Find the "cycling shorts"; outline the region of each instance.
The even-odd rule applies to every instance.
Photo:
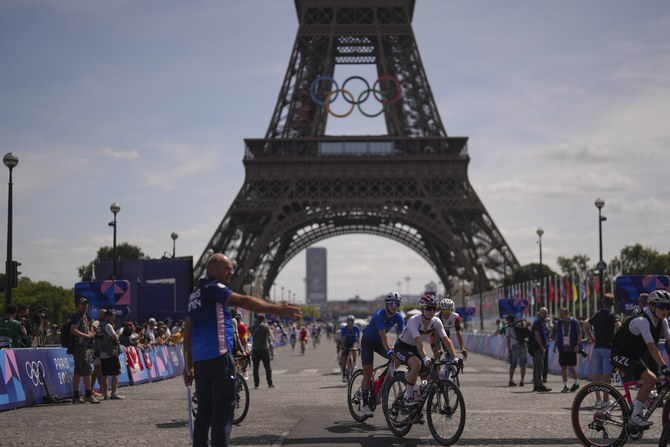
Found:
[[[417,357],[421,364],[421,369],[419,373],[420,375],[424,375],[426,373],[430,371],[424,364],[420,354],[417,347],[408,344],[400,340],[397,340],[394,349],[394,353],[396,358],[404,365],[409,366],[408,362],[411,357]]]
[[[628,375],[632,375],[635,379],[639,380],[646,369],[648,369],[656,375],[659,367],[650,355],[646,354],[641,358],[630,357],[622,354],[618,354],[613,352],[610,359],[610,363],[616,368],[620,369]]]
[[[381,356],[386,359],[387,352],[386,351],[381,340],[375,340],[364,337],[362,337],[361,342],[361,362],[363,366],[368,365],[373,365],[374,352],[377,352]]]

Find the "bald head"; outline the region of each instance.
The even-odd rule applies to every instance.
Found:
[[[224,284],[228,284],[231,277],[234,271],[234,264],[232,260],[222,253],[214,253],[209,259],[207,263],[207,276],[212,279],[216,279]]]

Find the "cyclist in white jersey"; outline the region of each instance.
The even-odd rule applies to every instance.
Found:
[[[413,393],[419,373],[426,373],[432,365],[432,359],[426,355],[423,344],[423,340],[434,334],[440,339],[451,357],[456,359],[456,354],[452,343],[445,331],[441,320],[435,316],[438,304],[437,298],[431,294],[425,294],[419,301],[421,313],[410,318],[394,347],[395,356],[404,364],[408,366],[406,400],[404,404],[408,407],[415,406],[420,403]],[[439,349],[435,354],[437,359],[441,353]]]
[[[444,325],[445,331],[450,339],[453,339],[453,333],[455,333],[459,343],[459,347],[464,359],[467,359],[467,352],[464,346],[463,337],[461,331],[461,320],[460,315],[456,312],[454,312],[455,305],[454,301],[448,298],[443,298],[438,305],[438,316]],[[431,346],[434,352],[437,346],[435,337],[431,335]]]

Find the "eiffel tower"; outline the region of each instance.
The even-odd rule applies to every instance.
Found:
[[[222,252],[238,262],[233,288],[237,290],[255,278],[263,278],[253,289],[267,296],[279,272],[295,255],[321,240],[344,234],[370,234],[395,240],[419,254],[435,271],[446,286],[450,275],[471,280],[485,290],[504,277],[506,268],[520,265],[468,180],[468,137],[448,137],[436,107],[411,26],[415,0],[294,0],[300,25],[284,79],[265,139],[245,139],[245,183],[193,269],[196,279],[204,273],[206,262],[211,252]],[[372,102],[383,112],[387,136],[331,136],[324,134],[329,114],[345,115],[333,110],[337,94],[341,105],[358,106],[362,113],[371,114]],[[359,76],[340,83],[332,78],[337,64],[374,64],[379,78],[366,92],[354,96],[344,84],[371,85]]]

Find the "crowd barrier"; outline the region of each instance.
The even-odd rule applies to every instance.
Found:
[[[61,399],[72,398],[74,390],[73,386],[74,364],[72,355],[67,354],[65,347],[46,347],[42,348],[10,349],[0,350],[0,411],[41,404],[47,392]],[[122,372],[119,378],[119,386],[135,385],[168,379],[182,374],[184,369],[184,360],[181,345],[177,346],[157,346],[144,350],[133,347],[123,348],[120,357]],[[79,392],[83,393],[83,383]]]
[[[464,344],[467,350],[473,352],[493,357],[498,359],[507,361],[508,357],[507,340],[505,336],[495,334],[463,333]],[[591,368],[590,360],[592,356],[593,344],[584,344],[584,351],[588,354],[587,357],[578,354],[577,372],[580,378],[592,380],[593,376],[593,372]],[[551,342],[548,356],[548,369],[550,373],[561,374],[561,368],[558,363],[558,355],[553,352],[553,342]],[[668,355],[665,347],[665,343],[660,343],[658,348],[667,363]],[[530,355],[528,357],[527,366],[532,366],[532,359]]]

